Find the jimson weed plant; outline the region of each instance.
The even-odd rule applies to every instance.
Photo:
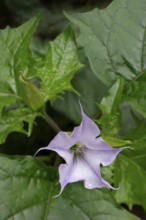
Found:
[[[146,75],[146,0],[115,0],[104,11],[96,8],[91,11],[82,13],[76,13],[64,12],[65,16],[71,22],[56,39],[48,43],[48,48],[43,55],[35,53],[31,46],[33,34],[41,18],[40,13],[17,28],[7,27],[0,31],[0,141],[2,147],[0,158],[0,220],[10,219],[30,220],[75,220],[97,220],[101,219],[108,220],[136,220],[141,219],[132,213],[132,206],[139,205],[146,212],[146,165],[145,161],[146,157]],[[46,147],[40,144],[29,149],[28,155],[8,155],[4,145],[12,132],[23,133],[27,139],[33,136],[33,132],[36,126],[40,126],[38,118],[44,119],[54,132],[53,139],[48,131],[48,143]],[[54,115],[57,111],[64,115],[71,124],[71,129],[67,126],[62,128],[57,125],[61,123],[51,118],[50,108]],[[11,146],[15,146],[16,142],[11,142]],[[39,136],[43,133],[40,128]]]

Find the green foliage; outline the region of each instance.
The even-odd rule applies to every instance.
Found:
[[[3,30],[0,30],[0,47],[1,51],[3,51],[0,55],[0,90],[2,99],[1,101],[0,108],[1,106],[0,112],[2,112],[3,108],[8,105],[15,102],[17,99],[19,102],[19,97],[17,96],[21,95],[21,85],[19,79],[20,73],[22,72],[26,73],[27,72],[30,65],[31,65],[32,59],[29,49],[29,45],[32,38],[33,33],[39,20],[40,16],[37,16],[32,19],[21,26],[17,28],[12,29],[9,27]],[[10,95],[11,99],[9,101],[7,100]]]
[[[95,9],[89,12],[83,13],[64,13],[68,18],[79,27],[80,31],[79,43],[83,46],[86,54],[89,59],[92,68],[95,75],[103,82],[109,86],[116,79],[118,75],[121,75],[125,80],[130,81],[136,77],[137,79],[142,73],[143,75],[146,65],[146,59],[145,61],[146,49],[145,45],[146,39],[145,29],[146,15],[146,7],[145,0],[138,1],[136,0],[115,0],[104,10]]]
[[[75,36],[70,26],[54,40],[50,44],[46,54],[36,58],[32,54],[29,48],[32,37],[41,15],[39,15],[17,28],[12,29],[8,27],[0,32],[0,85],[0,143],[4,142],[9,134],[14,131],[31,134],[35,118],[42,115],[47,101],[51,101],[55,109],[66,114],[70,118],[76,122],[80,122],[80,114],[78,100],[82,103],[86,113],[90,116],[95,115],[97,123],[101,129],[101,135],[106,142],[113,147],[118,147],[130,145],[130,149],[124,149],[110,168],[103,169],[104,177],[120,189],[113,191],[114,199],[109,190],[86,190],[79,184],[73,184],[67,187],[61,196],[57,198],[51,198],[60,192],[56,180],[56,170],[45,166],[39,161],[31,157],[18,157],[0,156],[0,219],[54,219],[59,220],[78,219],[112,220],[121,219],[134,220],[138,219],[122,208],[115,202],[127,204],[130,208],[135,204],[142,205],[146,211],[146,170],[146,137],[146,125],[145,121],[146,113],[146,70],[146,7],[145,0],[114,0],[109,7],[104,10],[95,9],[90,12],[82,13],[65,13],[68,18],[80,28],[80,34],[77,42],[81,45],[89,61],[94,74],[86,67],[75,77],[75,72],[83,66],[79,61],[76,46]],[[133,110],[129,114],[134,122],[133,127],[129,129],[126,118],[126,108],[127,102]],[[64,100],[55,100],[65,92]]]
[[[122,116],[125,118],[124,105],[122,105],[122,115],[119,107],[122,102],[126,102],[130,104],[133,109],[139,113],[142,117],[146,116],[146,79],[145,75],[146,63],[146,31],[145,27],[146,19],[146,5],[144,0],[140,1],[132,0],[114,0],[109,7],[104,10],[95,9],[90,12],[82,13],[65,13],[66,17],[79,27],[80,31],[80,35],[78,39],[79,44],[84,48],[85,53],[89,60],[92,69],[94,73],[102,82],[111,87],[109,91],[109,95],[103,98],[99,106],[100,106],[102,113],[102,117],[97,122],[101,127],[104,140],[113,146],[120,146],[130,144],[132,149],[133,150],[125,149],[116,161],[114,165],[114,170],[115,178],[112,182],[120,186],[119,190],[115,191],[115,198],[120,203],[126,203],[130,208],[134,204],[141,204],[146,211],[146,201],[144,195],[146,190],[145,185],[146,181],[145,164],[146,147],[145,140],[146,125],[145,122],[135,123],[135,128],[119,139],[120,134],[119,132],[121,128],[124,132],[128,130],[127,122],[121,125]],[[119,79],[117,79],[120,75],[123,79],[124,83],[120,83]]]
[[[0,30],[0,46],[2,53],[0,53],[0,91],[1,95],[0,100],[0,110],[1,114],[0,123],[0,128],[1,132],[0,137],[0,143],[4,142],[8,134],[13,131],[17,131],[25,133],[28,135],[30,135],[32,128],[33,121],[36,117],[37,113],[32,112],[32,110],[23,104],[23,87],[20,81],[20,75],[22,71],[26,75],[30,70],[32,61],[33,61],[29,48],[29,45],[32,38],[33,33],[40,18],[40,14],[32,19],[21,26],[17,28],[12,29],[8,27],[4,30]],[[24,129],[24,125],[23,121],[28,123],[28,129],[26,132]]]
[[[98,119],[97,122],[101,127],[102,136],[105,141],[110,145],[113,147],[118,147],[127,145],[131,144],[131,141],[121,139],[119,135],[118,134],[121,128],[121,117],[120,104],[122,99],[123,87],[123,82],[122,78],[118,78],[116,82],[114,84],[109,90],[107,94],[107,96],[106,94],[98,105],[101,110],[101,118]]]
[[[67,187],[67,189],[63,192],[61,196],[57,198],[52,198],[59,190],[58,186],[55,184],[56,180],[55,181],[56,172],[53,172],[52,168],[48,168],[44,166],[41,162],[28,156],[26,157],[21,156],[17,157],[13,156],[0,156],[0,198],[1,196],[0,205],[0,219],[11,219],[15,218],[23,220],[27,220],[29,219],[36,220],[45,219],[66,220],[70,219],[72,220],[76,219],[79,220],[83,219],[88,220],[93,219],[97,220],[99,219],[104,220],[108,218],[110,220],[118,220],[116,219],[124,220],[138,220],[138,218],[129,213],[125,210],[119,207],[114,200],[111,195],[107,190],[86,190],[79,184],[73,184]]]
[[[89,67],[90,66],[86,66],[78,73],[75,76],[72,82],[74,87],[79,94],[80,95],[78,95],[74,93],[67,92],[63,95],[63,99],[58,99],[54,102],[53,103],[53,108],[54,108],[58,111],[59,111],[65,115],[76,123],[80,123],[81,121],[81,116],[79,104],[79,99],[82,104],[84,110],[91,118],[94,115],[98,117],[99,113],[99,111],[97,111],[97,108],[96,103],[100,101],[101,97],[106,93],[107,89],[92,73]],[[86,59],[85,61],[84,59],[83,63],[87,63]]]
[[[72,31],[71,27],[68,27],[65,31],[58,36],[53,42],[51,42],[49,47],[47,53],[46,57],[38,63],[36,70],[37,71],[36,76],[40,78],[41,80],[41,91],[43,95],[44,100],[46,103],[46,101],[55,99],[58,93],[62,93],[65,90],[74,91],[74,90],[70,82],[73,77],[75,72],[80,68],[82,67],[78,59],[78,57],[76,49],[76,45],[73,31]]]
[[[128,101],[133,108],[145,117],[146,115],[145,108],[146,110],[146,104],[145,100],[146,94],[146,89],[145,85],[146,81],[145,75],[146,63],[146,31],[145,27],[146,19],[146,7],[145,0],[138,1],[136,0],[115,0],[104,10],[95,9],[89,12],[83,13],[65,13],[66,17],[79,27],[80,31],[80,35],[78,39],[79,44],[84,48],[85,53],[89,60],[92,69],[95,75],[104,83],[109,86],[111,86],[118,76],[122,76],[125,80],[127,84],[124,91],[125,95],[122,99]]]
[[[131,105],[133,109],[139,113],[145,118],[146,116],[146,85],[145,87],[146,83],[145,74],[144,76],[140,78],[141,79],[135,81],[131,84],[127,86],[125,94],[124,98],[123,96],[124,101],[126,101]]]
[[[40,14],[19,27],[14,29],[8,28],[0,31],[0,49],[4,52],[0,54],[0,99],[0,113],[1,117],[0,122],[0,129],[2,132],[0,135],[0,143],[4,142],[8,134],[13,131],[17,131],[25,133],[29,136],[31,134],[33,122],[37,116],[41,116],[46,102],[50,100],[58,98],[58,93],[62,93],[65,90],[75,91],[70,82],[74,75],[74,72],[78,70],[82,66],[78,59],[74,35],[70,26],[52,42],[50,44],[46,57],[42,60],[34,60],[29,47],[32,37],[34,31],[40,18]],[[24,122],[28,123],[28,129],[24,130]],[[16,113],[19,112],[18,117]]]
[[[4,143],[9,133],[14,132],[14,131],[21,132],[29,136],[30,136],[33,128],[33,124],[35,119],[37,115],[38,114],[32,111],[32,110],[28,108],[24,108],[22,107],[21,109],[19,108],[6,112],[4,112],[2,117],[0,120],[0,143]],[[27,132],[24,128],[24,122],[28,123],[28,127]]]
[[[115,134],[119,131],[120,127],[120,106],[122,96],[123,88],[123,81],[120,77],[115,83],[109,90],[108,94],[102,99],[100,104],[99,106],[102,112],[102,116],[101,117],[99,121],[98,119],[99,124],[103,125],[102,126],[102,132],[106,134],[107,133],[110,135],[108,136]]]
[[[121,154],[117,160],[116,159],[115,167],[117,167],[117,169],[115,169],[114,178],[115,184],[120,187],[119,188],[118,190],[114,192],[114,196],[115,196],[117,202],[127,204],[131,209],[132,205],[137,204],[142,205],[146,212],[146,197],[144,196],[146,193],[146,184],[145,186],[146,180],[146,174],[145,170],[131,158],[122,155]]]
[[[142,121],[135,117],[136,121],[135,120],[136,128],[132,129],[129,130],[124,136],[124,138],[129,140],[131,143],[130,149],[126,149],[121,153],[123,154],[119,155],[116,161],[113,165],[114,175],[114,180],[113,178],[114,184],[118,187],[119,185],[119,189],[117,191],[113,192],[117,202],[127,204],[131,209],[134,204],[138,204],[142,206],[146,211],[146,199],[143,195],[146,193],[146,189],[145,185],[146,181],[146,171],[145,173],[146,166],[145,162],[146,158],[146,139],[145,135],[146,131],[146,124],[142,119]]]
[[[131,129],[125,134],[125,138],[127,138],[132,141],[132,150],[125,152],[124,154],[138,165],[143,169],[141,170],[146,170],[146,162],[145,164],[146,156],[146,124],[144,120],[139,120],[135,129]]]

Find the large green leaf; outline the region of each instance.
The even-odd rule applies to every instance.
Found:
[[[65,31],[58,36],[53,42],[51,42],[46,56],[44,60],[40,61],[36,70],[37,71],[36,76],[40,78],[41,80],[41,91],[43,95],[45,101],[52,100],[56,98],[56,97],[59,93],[63,93],[64,90],[67,90],[74,91],[74,90],[70,82],[73,77],[75,72],[83,66],[80,63],[78,58],[77,51],[74,34],[70,26]]]
[[[52,219],[59,220],[75,220],[73,219],[80,220],[82,219],[87,220],[106,220],[124,220],[138,220],[138,218],[129,213],[118,205],[107,190],[88,190],[84,189],[82,185],[78,184],[73,184],[67,187],[59,198],[52,198],[59,191],[58,185],[55,184],[54,179],[54,170],[45,166],[39,161],[29,156],[25,157],[15,156],[0,156],[0,217],[1,220],[8,220],[17,219],[26,220],[30,219],[35,220],[48,220]]]
[[[139,77],[144,73],[146,66],[146,7],[145,0],[138,1],[136,0],[115,0],[104,10],[95,9],[89,12],[83,13],[65,13],[68,18],[79,27],[80,31],[79,43],[83,46],[86,54],[89,59],[93,71],[98,78],[107,85],[111,85],[112,81],[116,79],[119,74],[128,81],[134,80]]]

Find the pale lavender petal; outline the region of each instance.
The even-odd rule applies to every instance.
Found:
[[[59,132],[55,137],[49,144],[48,146],[44,147],[39,149],[36,154],[41,150],[51,150],[56,152],[68,163],[69,163],[71,159],[72,161],[73,155],[74,154],[70,151],[69,150],[70,147],[75,144],[74,140],[69,137],[66,132]]]
[[[94,140],[100,133],[100,131],[98,127],[94,121],[92,120],[83,112],[82,107],[81,108],[82,121],[81,124],[77,127],[75,127],[72,133],[71,138],[83,144],[89,142],[90,140]]]
[[[98,147],[93,146],[93,148],[85,148],[84,153],[84,158],[88,161],[91,166],[91,167],[96,168],[96,166],[99,164],[103,164],[101,165],[106,166],[110,164],[111,164],[116,157],[124,148],[113,148],[111,147],[102,140],[102,138],[98,138],[98,143],[95,145]]]
[[[69,183],[77,182],[80,181],[84,181],[84,186],[89,189],[106,187],[107,188],[112,188],[113,190],[113,187],[101,177],[99,167],[100,169],[99,165],[96,169],[97,169],[97,172],[95,172],[83,158],[74,158],[74,160],[68,165],[69,164],[64,164],[60,165],[59,170],[60,178],[61,190],[60,194],[62,192],[65,186]]]
[[[59,167],[59,180],[61,187],[61,189],[59,195],[60,195],[65,187],[68,183],[68,178],[69,180],[72,171],[73,165],[73,160],[68,164],[61,164]]]
[[[103,137],[99,137],[93,140],[88,141],[85,145],[87,148],[94,150],[105,150],[114,149],[108,145],[102,138]]]

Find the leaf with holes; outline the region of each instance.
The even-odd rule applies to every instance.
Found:
[[[78,184],[73,184],[67,187],[67,188],[60,197],[56,198],[51,198],[59,192],[58,185],[56,185],[56,178],[54,174],[55,173],[53,168],[48,168],[39,161],[29,156],[26,157],[22,156],[0,156],[0,215],[0,219],[4,220],[17,219],[25,220],[32,219],[38,220],[42,219],[48,220],[52,219],[59,220],[75,220],[73,219],[80,220],[82,219],[87,220],[96,220],[100,219],[103,220],[107,219],[107,215],[109,220],[124,220],[122,219],[131,220],[140,220],[138,218],[122,208],[119,205],[118,206],[108,190],[88,190],[84,189],[82,185]]]

